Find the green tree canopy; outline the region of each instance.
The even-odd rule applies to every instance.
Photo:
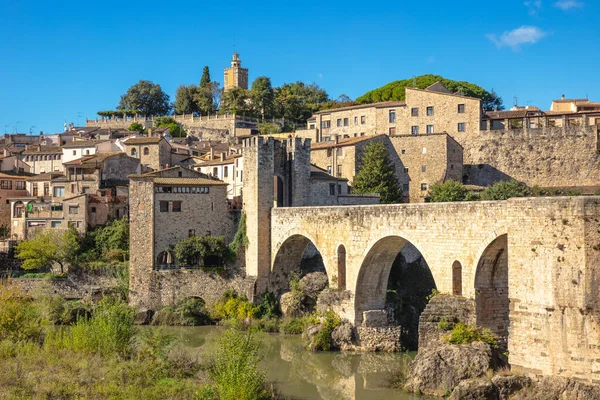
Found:
[[[482,192],[481,197],[482,200],[506,200],[510,198],[519,197],[525,197],[530,195],[531,191],[526,185],[515,180],[508,181],[499,181],[492,185]]]
[[[173,117],[159,117],[154,119],[154,127],[159,128],[168,127],[170,132],[171,136],[176,137],[186,137],[187,135],[185,131],[182,126],[177,123]]]
[[[184,114],[189,114],[198,113],[199,109],[196,97],[200,89],[197,85],[180,85],[176,93],[176,99],[174,105],[174,112],[179,115]]]
[[[256,78],[252,84],[251,92],[252,104],[255,109],[262,117],[262,119],[273,118],[275,94],[271,84],[270,78],[263,76]]]
[[[451,92],[460,92],[464,95],[481,99],[483,108],[488,111],[492,110],[496,108],[500,110],[504,109],[501,98],[493,91],[489,92],[477,85],[464,81],[456,81],[445,78],[441,76],[428,74],[409,79],[395,81],[387,84],[379,88],[372,90],[357,98],[356,102],[362,104],[385,101],[400,101],[405,100],[405,88],[414,86],[419,89],[424,89],[437,82],[441,83]]]
[[[461,183],[453,180],[449,180],[445,182],[440,182],[433,184],[430,188],[429,194],[428,201],[433,202],[453,202],[464,201],[468,198],[470,198],[469,194],[469,190]]]
[[[144,80],[140,80],[138,83],[130,87],[127,91],[121,98],[118,108],[126,110],[136,110],[145,115],[165,115],[169,113],[171,109],[171,106],[169,102],[169,96],[162,90],[161,86],[150,81]]]
[[[221,98],[221,103],[220,112],[228,112],[232,114],[236,114],[241,112],[248,111],[248,101],[250,98],[250,93],[249,91],[239,87],[234,87],[224,92]]]
[[[179,262],[185,265],[199,265],[202,261],[206,262],[206,257],[216,257],[220,260],[225,259],[228,255],[229,249],[225,244],[224,237],[202,236],[195,236],[179,241],[174,247],[174,252]]]
[[[200,82],[200,88],[205,88],[209,86],[211,82],[209,67],[208,66],[204,66],[202,76]]]
[[[388,150],[382,142],[372,142],[366,146],[358,174],[355,176],[352,188],[353,193],[360,194],[380,193],[382,203],[397,203],[402,201],[402,192],[395,172],[395,168],[393,164],[390,160]]]
[[[59,264],[61,268],[61,272],[64,272],[64,264],[73,262],[80,249],[80,238],[78,233],[75,228],[71,228],[66,231],[50,230],[39,230],[33,237],[22,242],[16,247],[16,256],[23,261],[22,268],[26,270],[41,270],[49,268],[55,263]]]
[[[329,101],[329,97],[326,91],[314,83],[308,84],[299,81],[294,83],[285,83],[280,87],[275,89],[275,115],[286,119],[296,123],[305,123],[312,113],[322,108],[324,104]]]
[[[133,122],[129,127],[128,130],[132,132],[136,132],[140,134],[146,134],[146,130],[144,126],[141,124],[137,122]]]

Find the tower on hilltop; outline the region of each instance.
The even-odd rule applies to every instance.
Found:
[[[241,68],[241,61],[237,52],[234,52],[231,62],[231,68],[224,68],[224,89],[225,91],[232,88],[239,87],[248,90],[248,68]]]

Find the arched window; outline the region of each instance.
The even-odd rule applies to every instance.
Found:
[[[340,245],[337,252],[338,262],[338,269],[337,273],[338,285],[338,289],[346,290],[346,251],[344,246]]]
[[[23,215],[24,205],[22,201],[17,201],[14,205],[14,218],[21,218]]]
[[[211,174],[215,177],[218,177],[218,169],[219,168],[215,167],[213,169],[213,174]]]
[[[137,157],[137,150],[134,148],[132,148],[131,151],[131,156],[133,157]]]
[[[462,296],[462,266],[460,262],[459,261],[455,261],[452,266],[452,271],[453,295],[460,296]]]
[[[171,252],[169,251],[163,251],[158,254],[157,261],[157,266],[160,267],[171,266],[169,265],[175,264],[175,258]]]
[[[143,150],[143,155],[149,155],[149,148],[147,147],[146,146]]]

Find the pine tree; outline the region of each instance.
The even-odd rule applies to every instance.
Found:
[[[385,145],[381,142],[373,142],[367,145],[363,154],[362,161],[358,174],[355,176],[352,188],[354,193],[361,194],[380,193],[382,203],[397,203],[402,201],[402,193],[395,172],[395,168],[389,157],[388,151]]]
[[[200,82],[200,88],[204,88],[208,87],[211,81],[210,75],[209,68],[208,66],[204,66],[202,76]]]

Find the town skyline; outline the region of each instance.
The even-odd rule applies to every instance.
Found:
[[[9,21],[0,28],[0,34],[13,39],[0,44],[3,54],[15,54],[20,63],[4,63],[0,69],[4,78],[0,84],[1,91],[9,95],[0,100],[0,131],[60,133],[64,122],[85,125],[85,118],[94,119],[98,110],[115,108],[121,95],[141,78],[160,84],[173,102],[178,85],[199,83],[203,65],[209,65],[212,79],[223,83],[223,68],[228,67],[233,51],[239,52],[244,67],[249,68],[249,84],[259,76],[270,76],[274,86],[297,81],[319,84],[334,99],[343,94],[354,98],[392,81],[430,73],[450,79],[468,81],[498,93],[509,109],[517,96],[519,105],[532,105],[547,109],[551,101],[561,97],[599,99],[600,90],[589,83],[585,76],[593,73],[595,53],[593,16],[598,6],[588,1],[508,1],[501,5],[477,5],[477,12],[467,6],[462,14],[440,2],[428,9],[406,4],[394,14],[369,9],[362,13],[355,3],[338,10],[339,19],[318,15],[318,6],[308,3],[302,10],[272,9],[235,3],[231,6],[239,11],[239,17],[227,18],[217,5],[194,6],[190,4],[176,10],[164,10],[164,16],[181,22],[176,29],[155,32],[144,18],[157,10],[151,4],[146,11],[135,4],[117,7],[115,12],[100,14],[88,6],[65,3],[51,9],[5,1],[1,7]],[[570,54],[584,54],[588,62],[575,64],[572,57],[560,56],[566,44]],[[314,26],[295,36],[289,26]],[[206,22],[202,30],[190,23],[194,16]],[[476,22],[456,26],[454,17]],[[437,21],[425,30],[419,21]],[[25,27],[23,35],[15,36],[17,26]],[[362,32],[348,40],[346,32]],[[65,24],[65,17],[80,24]],[[208,40],[198,41],[209,30]],[[270,24],[256,24],[261,20],[274,22]],[[79,30],[77,35],[66,26]],[[231,26],[223,30],[225,21]]]

